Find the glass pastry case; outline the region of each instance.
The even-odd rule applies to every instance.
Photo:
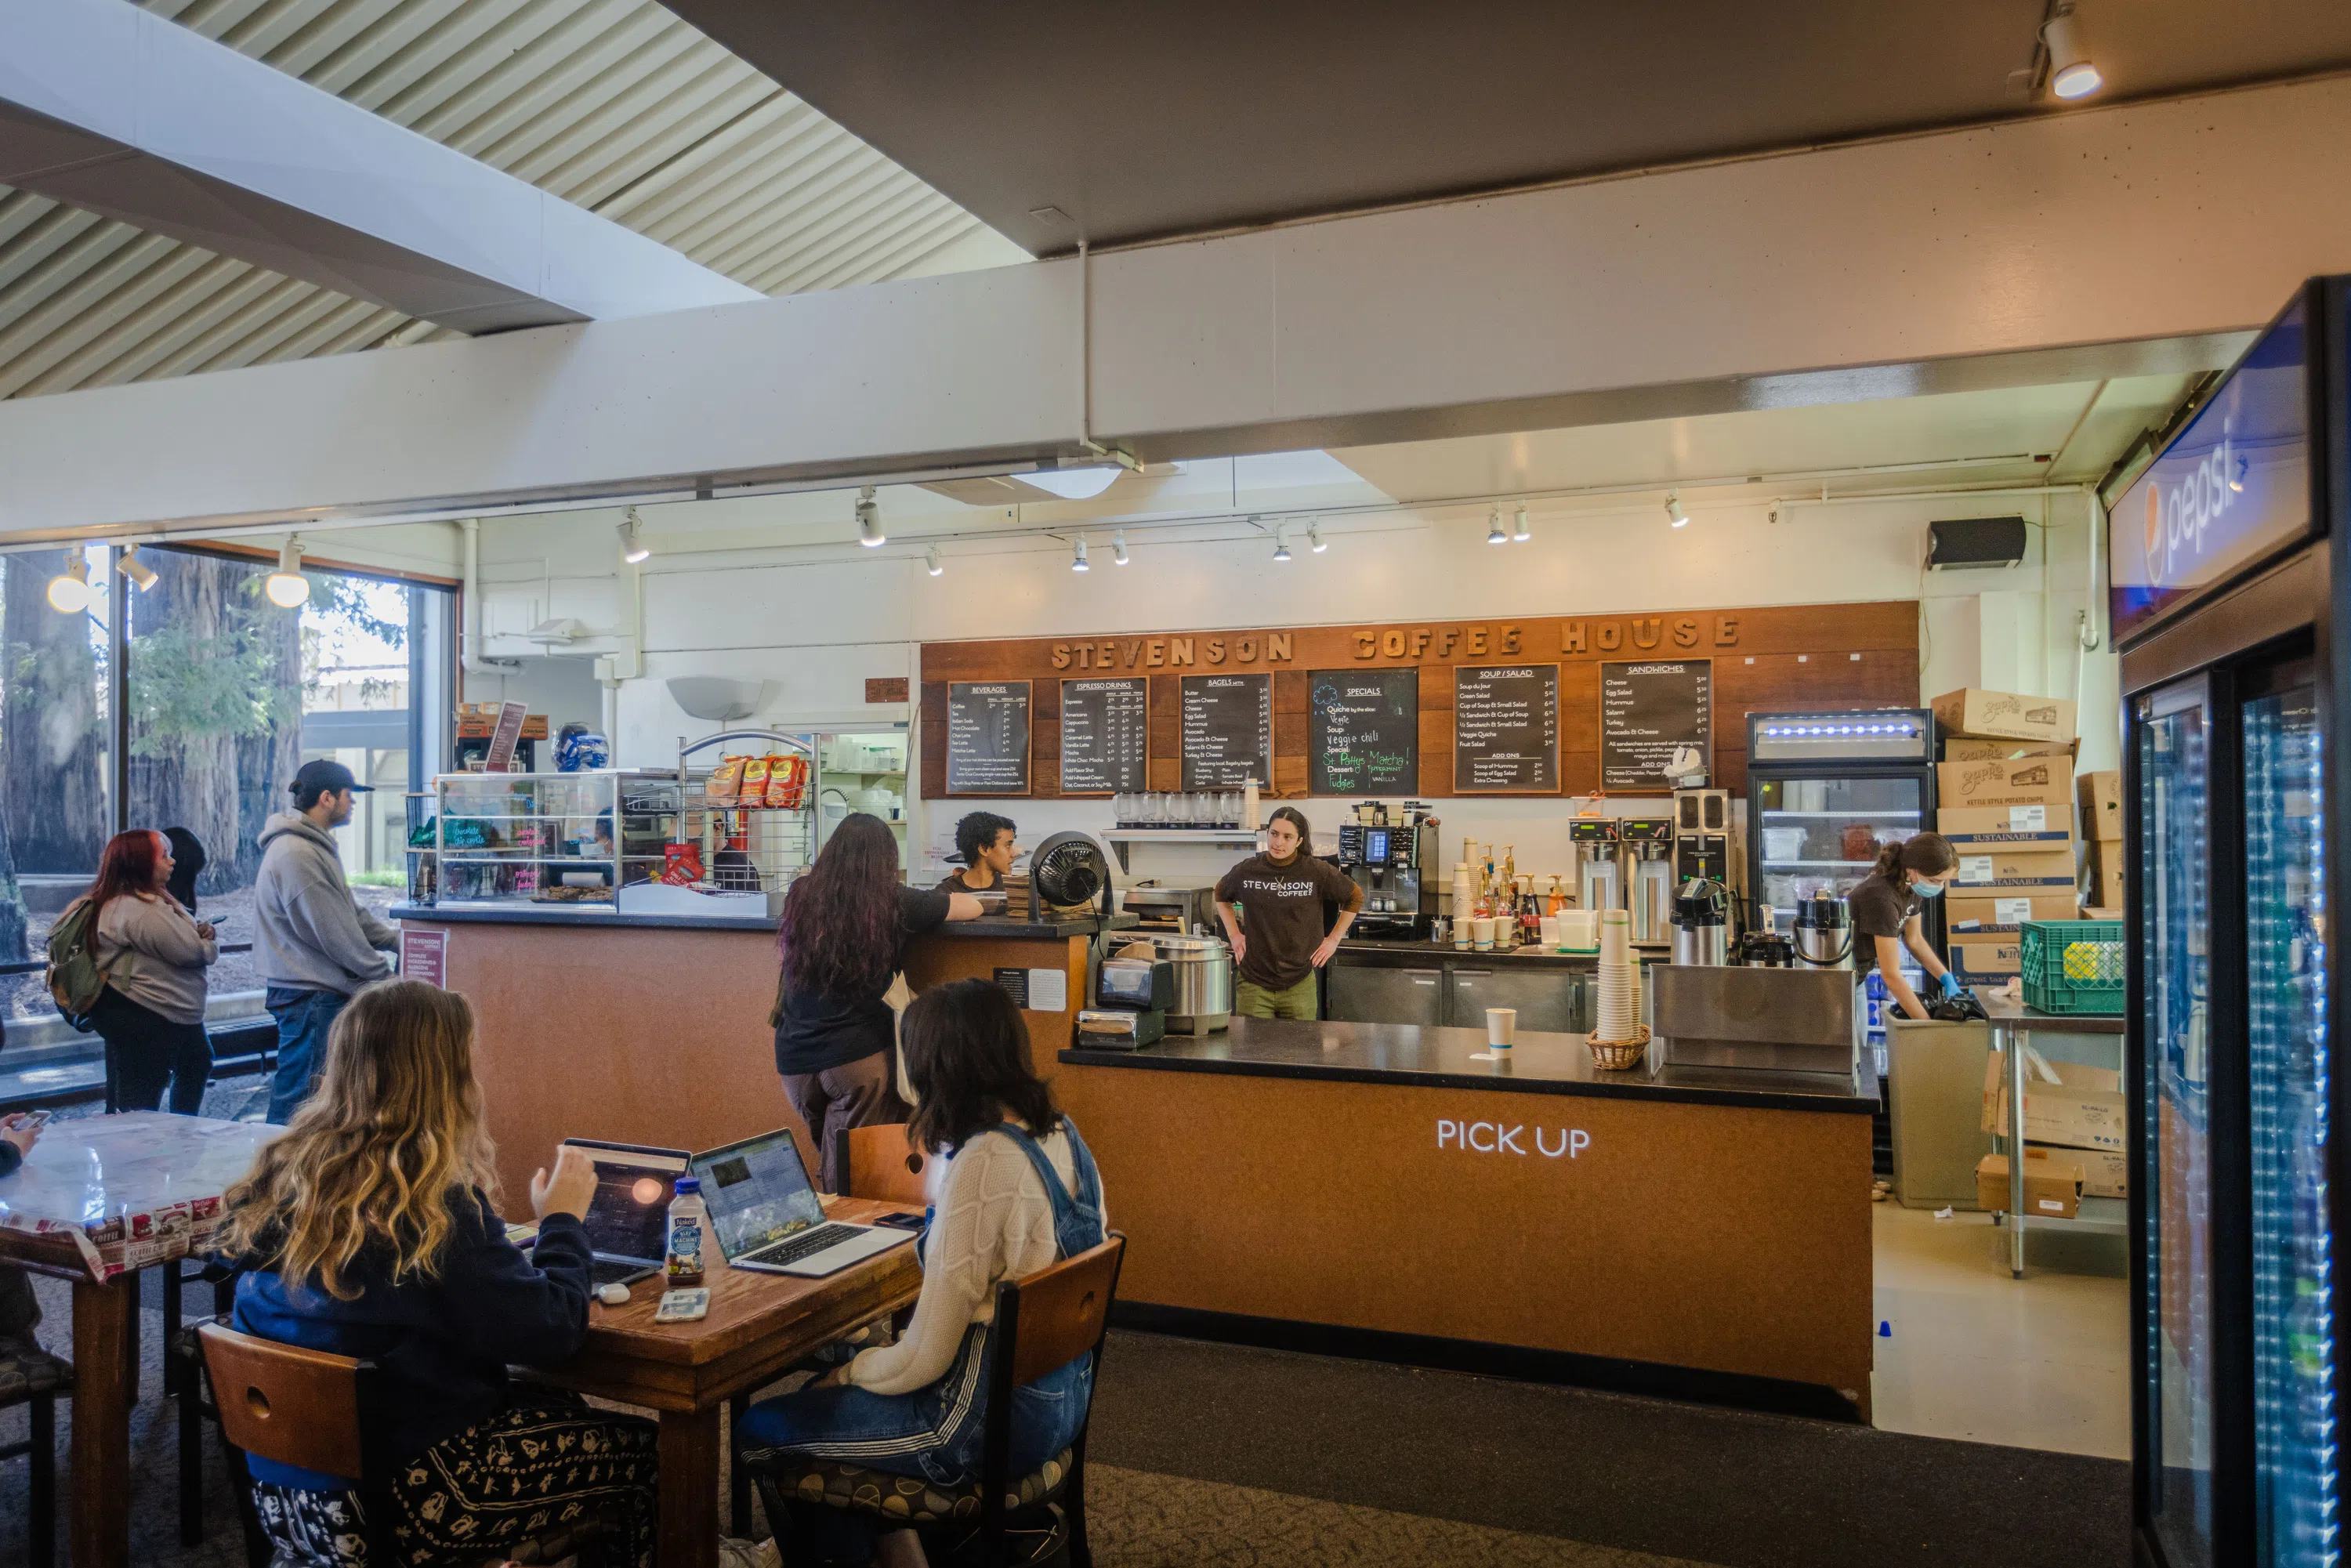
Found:
[[[569,773],[453,773],[433,779],[430,822],[417,831],[411,853],[411,900],[449,906],[571,906],[587,915],[616,912],[622,889],[658,880],[672,858],[669,847],[677,836],[680,793],[674,774],[601,769]]]

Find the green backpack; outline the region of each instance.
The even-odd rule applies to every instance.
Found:
[[[54,924],[48,936],[47,983],[58,1014],[77,1030],[87,1033],[94,1028],[93,1011],[107,985],[108,972],[95,958],[96,920],[87,894],[69,904]]]

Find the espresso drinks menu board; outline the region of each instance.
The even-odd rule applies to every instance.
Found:
[[[1311,674],[1309,745],[1310,793],[1320,795],[1411,795],[1417,792],[1418,671],[1413,667],[1390,669],[1317,671]]]
[[[1022,795],[1029,793],[1031,685],[1028,680],[987,683],[949,683],[947,706],[946,780],[948,794]]]
[[[1711,714],[1711,660],[1603,663],[1600,669],[1600,758],[1602,789],[1612,791],[1671,790],[1677,781],[1669,766],[1674,752],[1684,746],[1694,748],[1710,777],[1712,769]]]
[[[1061,685],[1061,792],[1064,795],[1141,790],[1145,789],[1148,740],[1148,682],[1144,677],[1062,681]]]
[[[1456,668],[1454,789],[1458,793],[1503,792],[1556,792],[1559,783],[1559,665],[1549,664]]]
[[[1269,674],[1183,676],[1181,693],[1182,787],[1186,789],[1241,788],[1251,777],[1266,787],[1272,780],[1272,676]]]

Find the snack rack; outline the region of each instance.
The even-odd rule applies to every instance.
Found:
[[[710,894],[762,899],[768,914],[775,914],[790,882],[812,862],[816,851],[817,762],[815,737],[754,728],[729,730],[691,742],[681,737],[676,779],[679,805],[673,843],[682,851],[690,849],[703,873],[695,890]],[[762,786],[759,804],[748,802],[748,787],[738,782],[736,799],[712,800],[712,779],[729,757],[796,759],[800,770],[796,787],[771,791]]]

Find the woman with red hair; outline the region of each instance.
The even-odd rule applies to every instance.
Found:
[[[95,1027],[107,1044],[108,1111],[158,1108],[168,1082],[172,1113],[193,1115],[200,1111],[213,1062],[204,1022],[208,984],[205,970],[218,956],[214,927],[194,918],[166,889],[175,862],[166,836],[149,829],[117,834],[104,849],[97,879],[89,894],[93,932],[92,956],[107,981],[92,1014]]]

